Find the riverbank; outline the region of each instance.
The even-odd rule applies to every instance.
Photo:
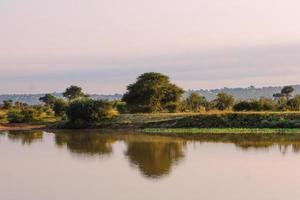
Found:
[[[2,123],[4,124],[0,124],[0,131],[19,131],[32,130],[43,129],[47,127],[46,125],[42,125],[26,124],[8,124]]]
[[[88,124],[86,123],[73,123],[61,121],[57,121],[52,123],[44,122],[36,124],[8,124],[4,123],[0,124],[0,130],[26,130],[46,128],[47,129],[98,129],[116,131],[121,130],[136,131],[160,133],[189,133],[193,134],[208,133],[276,133],[300,133],[300,112],[211,112],[207,113],[165,113],[143,114],[122,114],[112,119],[102,121]]]

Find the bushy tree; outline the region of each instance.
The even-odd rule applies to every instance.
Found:
[[[201,110],[201,108],[205,108],[207,104],[206,98],[202,96],[195,92],[192,92],[187,99],[185,99],[183,103],[184,109],[184,110],[188,111],[197,112]]]
[[[231,108],[234,104],[235,100],[233,96],[224,92],[222,92],[218,94],[217,93],[217,97],[215,101],[215,105],[217,109],[221,110],[225,110]]]
[[[281,94],[288,100],[292,97],[292,92],[293,94],[294,88],[291,86],[287,86],[283,87],[283,89],[281,90]]]
[[[288,106],[290,110],[297,111],[299,111],[300,109],[300,95],[296,95],[295,97],[289,100],[288,99],[287,106]]]
[[[56,101],[55,101],[53,106],[53,110],[55,114],[55,116],[62,117],[66,116],[65,115],[68,104],[65,100],[61,99],[56,99]]]
[[[65,93],[64,91],[63,96],[69,100],[73,100],[80,97],[85,97],[85,95],[82,91],[82,88],[77,86],[71,85],[73,86],[71,86],[65,90]]]
[[[43,102],[46,106],[53,107],[54,104],[57,99],[56,97],[50,94],[48,94],[44,95],[45,96],[39,98],[40,101]]]
[[[31,108],[26,108],[24,109],[13,109],[9,111],[7,115],[7,120],[8,118],[9,123],[28,123],[37,121],[40,115],[39,111],[37,109]]]
[[[3,103],[3,108],[5,109],[9,109],[13,107],[13,101],[11,100],[4,100]]]
[[[168,111],[173,111],[177,109],[179,105],[180,99],[184,91],[180,88],[174,84],[170,83],[169,77],[159,73],[151,72],[149,73],[144,73],[138,77],[135,83],[131,84],[127,87],[127,91],[124,95],[122,100],[126,103],[128,107],[131,112],[159,112],[167,110]]]
[[[110,118],[116,115],[117,112],[114,110],[110,102],[102,100],[83,99],[79,99],[72,102],[71,102],[67,109],[66,113],[68,118],[71,122],[75,122],[80,121],[86,123],[91,123],[98,122],[103,119]]]

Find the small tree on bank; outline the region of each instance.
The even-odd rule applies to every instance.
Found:
[[[217,109],[221,110],[225,110],[231,108],[234,104],[235,100],[233,96],[229,94],[222,92],[218,94],[217,93],[217,97],[215,101],[216,104],[215,105]]]
[[[184,100],[183,105],[185,111],[199,112],[201,109],[206,107],[207,103],[206,98],[202,96],[195,92],[192,92],[188,98]]]

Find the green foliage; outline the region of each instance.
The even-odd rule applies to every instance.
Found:
[[[23,109],[27,107],[29,107],[29,105],[28,104],[17,101],[14,103],[14,108],[19,109]]]
[[[200,111],[207,106],[207,102],[205,98],[205,97],[202,96],[195,92],[192,92],[188,98],[184,100],[183,105],[185,111],[199,112]]]
[[[224,110],[229,109],[234,105],[235,100],[233,96],[229,94],[222,92],[218,94],[216,99],[215,102],[215,107],[220,110]]]
[[[179,102],[182,95],[184,91],[180,88],[169,81],[169,77],[159,73],[151,72],[149,73],[145,73],[139,76],[136,82],[132,84],[127,87],[127,91],[123,97],[123,101],[128,105],[128,109],[132,112],[153,112],[170,111],[175,111],[178,107],[174,108],[174,105]],[[171,107],[170,104],[174,104]]]
[[[210,114],[202,114],[191,116],[183,117],[179,119],[175,119],[166,121],[156,122],[145,124],[144,127],[165,128],[300,128],[300,113],[264,113],[232,113]]]
[[[233,106],[233,110],[236,111],[275,111],[277,108],[276,101],[275,103],[272,99],[264,98],[260,98],[259,100],[243,101],[241,101],[237,103]]]
[[[80,97],[85,97],[85,95],[82,91],[82,88],[77,86],[73,86],[73,85],[71,86],[65,90],[65,92],[63,94],[64,97],[70,100],[73,100]]]
[[[38,109],[30,108],[27,108],[19,110],[15,109],[11,110],[7,113],[7,118],[9,123],[28,123],[37,121],[39,116],[40,116],[40,112]]]
[[[54,103],[55,103],[57,98],[54,96],[50,94],[46,94],[45,96],[39,98],[39,100],[45,104],[46,106],[53,107]]]
[[[116,100],[117,101],[113,101],[113,108],[115,109],[121,114],[129,113],[128,107],[127,106],[125,102]]]
[[[299,111],[300,109],[300,95],[296,95],[295,97],[287,101],[287,106],[288,106],[290,110],[297,111]]]
[[[291,86],[286,86],[281,90],[281,94],[285,97],[286,97],[287,100],[289,100],[292,95],[292,94],[294,90],[295,89]]]
[[[66,113],[66,111],[68,104],[65,100],[61,99],[56,99],[53,105],[53,110],[55,114],[55,116],[62,117],[64,117]]]
[[[101,100],[83,99],[79,99],[70,103],[70,104],[67,109],[67,116],[70,121],[74,123],[93,123],[98,122],[101,120],[113,117],[116,113],[111,104],[107,101]]]
[[[13,106],[13,101],[11,100],[4,100],[3,103],[3,109],[11,109]]]

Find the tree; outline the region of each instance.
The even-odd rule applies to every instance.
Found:
[[[56,99],[56,101],[55,101],[53,106],[53,110],[55,114],[55,116],[62,117],[66,116],[65,115],[68,104],[65,100],[61,99]]]
[[[294,88],[291,86],[285,86],[281,91],[282,96],[284,96],[287,100],[291,99],[289,98],[292,97],[292,93],[294,92]]]
[[[282,93],[276,93],[274,94],[273,95],[274,99],[277,100],[278,100],[283,96]]]
[[[131,112],[151,112],[172,111],[176,110],[179,106],[180,99],[184,91],[180,88],[174,84],[170,83],[169,77],[165,75],[158,73],[152,72],[142,74],[138,77],[135,83],[131,84],[127,87],[127,91],[124,95],[122,100],[126,103],[128,107]]]
[[[243,101],[241,101],[237,103],[233,106],[233,110],[236,111],[251,111],[253,108],[253,102]]]
[[[81,88],[77,86],[72,85],[73,86],[69,86],[71,87],[67,88],[63,94],[63,96],[69,100],[69,101],[72,100],[73,100],[80,97],[84,97],[86,95],[82,92],[82,88]]]
[[[190,111],[197,112],[201,110],[201,108],[205,107],[207,102],[205,98],[205,97],[202,96],[195,92],[192,92],[188,98],[184,101],[184,106],[187,111]]]
[[[53,107],[53,106],[57,99],[56,97],[50,94],[48,94],[44,95],[45,96],[39,98],[39,100],[45,104],[46,106]]]
[[[224,110],[228,109],[234,105],[235,100],[233,96],[229,94],[222,92],[217,95],[217,99],[215,100],[216,104],[216,108],[220,110]]]
[[[288,101],[287,104],[290,109],[294,111],[299,111],[300,109],[300,95],[296,95],[296,96]]]
[[[116,115],[117,113],[113,108],[110,102],[102,100],[82,99],[77,99],[79,100],[72,101],[68,107],[66,112],[68,119],[72,122],[76,122],[91,123],[98,122],[103,119],[110,118]]]
[[[13,101],[11,100],[4,100],[3,103],[3,107],[4,109],[8,109],[12,108],[13,104]]]

